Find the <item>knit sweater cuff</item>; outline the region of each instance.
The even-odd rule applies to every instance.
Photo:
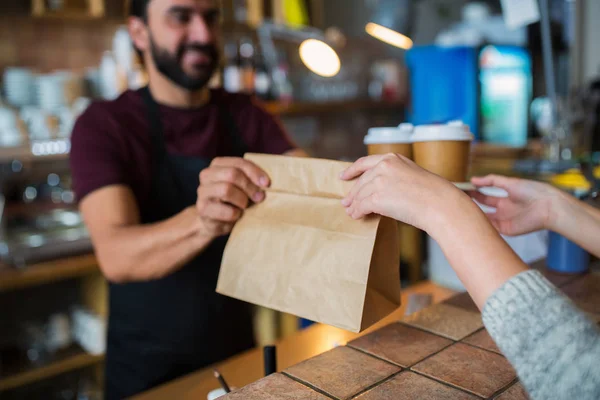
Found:
[[[483,309],[482,315],[483,321],[488,330],[493,331],[512,317],[521,313],[535,305],[542,304],[543,300],[547,298],[551,295],[555,295],[557,290],[555,286],[551,283],[537,270],[527,270],[515,276],[506,282],[489,297]]]

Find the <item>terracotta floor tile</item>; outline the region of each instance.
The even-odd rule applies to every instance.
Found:
[[[446,304],[437,304],[404,318],[403,322],[454,340],[460,340],[482,328],[483,325],[480,314],[460,308]]]
[[[507,360],[501,355],[460,343],[457,343],[416,365],[412,369],[425,375],[456,386],[475,394],[486,398],[505,387],[514,380],[516,376],[515,372]]]
[[[363,353],[354,349],[345,346],[341,346],[291,367],[283,371],[291,376],[339,399],[348,399],[369,387],[387,378],[393,374],[399,372],[401,368]]]
[[[600,314],[600,274],[593,273],[582,277],[568,284],[561,288],[567,296],[569,296],[580,308],[589,313]]]
[[[348,346],[354,347],[373,355],[404,367],[409,367],[453,343],[451,340],[414,328],[398,323],[394,323],[378,330],[370,334],[351,341]]]
[[[406,371],[379,385],[356,398],[356,400],[454,400],[473,400],[478,399],[477,397],[440,383],[412,372]]]
[[[520,382],[518,382],[512,386],[502,394],[495,398],[495,400],[529,400],[529,397],[525,389]]]
[[[225,396],[218,398],[225,400],[305,400],[329,400],[329,398],[297,382],[292,379],[281,374],[272,374],[251,384],[232,392]]]
[[[454,306],[470,311],[480,313],[478,308],[468,293],[469,292],[463,292],[452,297],[444,301],[443,304],[446,304]]]
[[[463,343],[465,343],[501,354],[502,354],[494,341],[489,334],[485,328],[475,333],[462,340]]]

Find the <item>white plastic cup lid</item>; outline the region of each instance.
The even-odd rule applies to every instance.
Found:
[[[470,131],[468,126],[460,121],[452,121],[447,124],[421,125],[415,127],[414,132],[411,138],[412,142],[443,141],[472,141],[474,138]]]
[[[370,128],[367,135],[364,139],[364,145],[377,144],[411,143],[411,137],[413,130],[413,126],[410,124],[402,124],[398,127],[386,127]]]

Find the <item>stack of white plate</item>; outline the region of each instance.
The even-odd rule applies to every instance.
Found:
[[[84,92],[84,88],[83,79],[73,74],[66,72],[60,72],[51,74],[43,75],[38,76],[36,80],[36,97],[38,106],[45,111],[53,112],[61,110],[70,105],[77,98],[82,96]]]
[[[28,134],[31,140],[37,140],[48,139],[52,137],[52,133],[50,121],[50,116],[47,111],[35,106],[21,108],[20,117],[26,125]]]
[[[5,95],[8,103],[14,106],[19,107],[30,105],[34,103],[34,83],[35,79],[31,70],[24,68],[6,68],[3,77]]]
[[[0,147],[9,147],[21,145],[23,137],[19,128],[19,123],[17,114],[13,110],[4,107],[0,107]]]

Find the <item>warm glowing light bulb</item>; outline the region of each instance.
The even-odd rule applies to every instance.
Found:
[[[314,73],[324,77],[333,77],[340,71],[341,65],[340,59],[334,49],[322,41],[314,39],[306,39],[300,46],[299,51],[302,62]]]
[[[380,25],[370,22],[365,26],[365,31],[372,36],[384,42],[399,48],[406,50],[410,49],[413,45],[413,41],[406,36],[398,32]]]

